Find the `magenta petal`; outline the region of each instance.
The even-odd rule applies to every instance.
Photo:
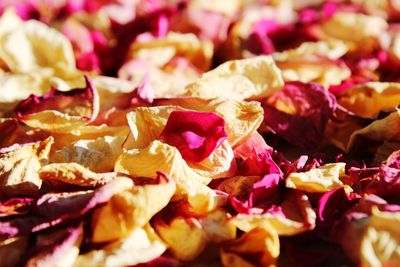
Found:
[[[273,160],[268,150],[263,151],[265,152],[257,153],[254,149],[250,154],[248,158],[242,162],[240,162],[238,166],[239,172],[243,175],[262,175],[274,173],[275,174],[280,174],[282,173],[278,166]]]
[[[227,134],[224,128],[225,123],[223,119],[215,113],[207,112],[185,111],[175,111],[171,113],[166,125],[161,135],[161,139],[168,144],[176,147],[180,152],[185,160],[192,162],[198,162],[203,160],[209,156],[226,138]]]
[[[355,195],[348,196],[345,191],[343,187],[338,189],[327,192],[319,199],[317,211],[318,219],[325,224],[330,224],[339,219],[343,213],[355,204],[358,197]]]
[[[253,207],[266,208],[270,207],[273,203],[279,203],[281,200],[283,191],[281,186],[283,181],[279,174],[273,173],[275,174],[270,174],[266,175],[259,181],[253,184],[252,191],[250,194],[249,200]]]
[[[271,131],[291,143],[306,149],[315,149],[319,144],[323,138],[326,125],[336,107],[336,102],[335,97],[321,86],[315,83],[288,82],[282,90],[277,92],[270,98],[274,101],[290,102],[287,104],[295,108],[295,114],[289,114],[277,109],[274,105],[269,104],[264,104],[264,121]]]

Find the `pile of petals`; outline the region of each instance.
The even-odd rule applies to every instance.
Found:
[[[243,266],[400,266],[400,64],[400,8],[397,1],[340,0],[312,1],[279,0],[275,1],[141,0],[132,1],[94,0],[1,0],[0,5],[0,265],[4,267],[25,266],[61,266],[65,267],[96,266],[114,267]]]

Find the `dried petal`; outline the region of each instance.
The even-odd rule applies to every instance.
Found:
[[[227,136],[224,127],[225,123],[223,119],[214,113],[205,112],[183,111],[173,111],[169,117],[166,125],[160,136],[161,140],[170,145],[177,147],[184,159],[190,162],[199,162],[207,158],[222,142]]]
[[[113,136],[105,136],[92,140],[80,140],[69,145],[55,152],[51,159],[52,162],[60,163],[65,162],[75,162],[95,172],[108,172],[113,170],[115,161],[122,152],[122,144],[125,138],[121,136],[111,137]]]
[[[228,61],[224,63],[212,70],[203,74],[201,78],[195,82],[187,86],[185,95],[194,97],[211,98],[222,97],[237,100],[242,100],[250,98],[259,98],[264,97],[280,89],[283,85],[283,80],[280,72],[272,58],[267,56],[248,59]]]
[[[306,172],[300,173],[292,173],[287,177],[286,182],[286,186],[289,188],[293,188],[301,190],[308,192],[327,192],[333,189],[339,188],[343,186],[343,184],[340,180],[340,176],[344,175],[345,169],[345,163],[336,163],[326,164],[318,168],[312,169]]]
[[[142,227],[149,222],[151,218],[168,204],[175,192],[175,184],[173,180],[169,179],[161,173],[158,173],[159,177],[159,184],[154,184],[136,185],[132,188],[115,195],[103,206],[95,211],[92,218],[92,227],[93,231],[92,242],[106,242],[128,237],[136,228]]]
[[[53,137],[50,137],[40,142],[33,143],[20,146],[16,145],[6,148],[0,149],[0,168],[1,190],[5,195],[33,195],[39,192],[42,182],[37,173],[41,167],[41,165],[47,163],[50,149],[54,141]]]

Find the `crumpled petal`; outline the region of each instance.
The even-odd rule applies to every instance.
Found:
[[[207,158],[222,142],[228,136],[224,129],[225,124],[224,120],[219,116],[214,113],[208,112],[180,111],[173,111],[169,117],[165,127],[160,136],[161,140],[170,145],[174,146],[178,149],[185,160],[189,162],[199,162]]]
[[[286,82],[291,81],[300,81],[305,83],[310,82],[314,82],[320,84],[326,88],[330,86],[342,84],[340,83],[345,80],[351,76],[351,71],[343,62],[331,60],[321,57],[311,56],[307,57],[306,56],[300,57],[291,58],[281,61],[277,60],[276,62],[277,66],[281,69],[283,78]]]
[[[230,221],[230,217],[225,211],[217,209],[206,216],[199,219],[200,224],[207,235],[208,240],[212,242],[220,243],[225,241],[232,240],[236,238],[236,226]]]
[[[144,107],[139,107],[132,111],[127,114],[127,119],[131,132],[131,138],[128,145],[131,148],[144,148],[150,144],[153,141],[159,138],[166,124],[171,113],[176,110],[180,110],[175,106],[171,106],[166,106]]]
[[[47,163],[51,147],[54,142],[54,138],[50,137],[40,142],[21,145],[14,145],[10,147],[1,149],[0,152],[0,167],[1,191],[7,195],[34,195],[38,193],[41,187],[42,183],[41,179],[39,177],[38,172],[42,165]]]
[[[0,222],[0,237],[7,237],[7,238],[35,233],[57,225],[61,223],[81,217],[99,205],[105,203],[115,194],[132,187],[133,185],[132,180],[124,177],[119,177],[102,186],[93,191],[94,190],[58,193],[51,193],[45,194],[39,198],[33,208],[33,213],[25,216],[10,218]]]
[[[312,42],[305,42],[301,44],[301,45],[297,47],[292,49],[288,49],[281,52],[277,52],[272,55],[276,61],[285,61],[296,58],[303,58],[309,56],[314,56],[325,57],[329,59],[334,60],[338,59],[344,55],[348,49],[344,42],[334,39],[329,39],[331,40]]]
[[[263,111],[259,102],[253,101],[248,102],[217,98],[215,99],[204,99],[196,97],[180,97],[182,98],[162,99],[158,100],[153,104],[162,105],[176,105],[184,109],[195,110],[203,112],[214,112],[225,120],[225,129],[228,134],[228,141],[232,147],[243,142],[258,129],[263,119]]]
[[[0,57],[6,64],[9,69],[16,73],[27,73],[44,68],[51,68],[59,75],[66,76],[75,70],[75,59],[71,44],[68,39],[56,30],[49,27],[43,23],[32,20],[22,23],[22,24],[3,36],[0,43],[1,49]]]
[[[72,267],[79,254],[81,244],[83,237],[83,229],[82,225],[75,227],[69,227],[66,229],[57,231],[47,234],[39,235],[25,266],[29,267],[38,266]]]
[[[368,16],[363,14],[348,12],[337,12],[322,24],[322,29],[327,38],[335,38],[346,42],[350,51],[358,51],[368,53],[377,46],[377,38],[381,33],[387,29],[388,25],[386,21],[382,18],[377,16]]]
[[[23,101],[16,107],[15,111],[21,121],[33,128],[37,128],[57,132],[67,132],[84,125],[94,120],[98,114],[99,110],[99,100],[97,92],[91,81],[85,75],[86,84],[85,88],[74,89],[66,92],[60,91],[54,89],[50,92],[40,97],[33,95]]]
[[[115,165],[115,171],[128,174],[135,177],[143,177],[156,178],[157,171],[162,171],[175,180],[177,184],[177,190],[176,195],[181,197],[186,195],[193,209],[199,211],[212,210],[219,202],[218,198],[214,191],[205,185],[210,182],[210,178],[202,176],[189,167],[176,148],[156,140],[144,149],[134,149],[124,152],[118,159]]]
[[[218,178],[228,177],[236,173],[236,169],[237,165],[234,157],[234,153],[229,143],[225,139],[208,157],[200,162],[196,163],[189,163],[189,166],[195,171],[201,175],[215,179]]]
[[[307,84],[299,82],[291,82],[286,84],[283,90],[268,98],[263,106],[264,110],[264,122],[272,131],[289,142],[304,148],[315,148],[321,141],[324,135],[324,130],[329,119],[336,107],[336,102],[335,97],[320,86],[312,83]]]
[[[283,202],[278,206],[271,207],[266,213],[260,214],[239,214],[232,218],[232,222],[241,230],[247,232],[258,227],[264,227],[264,225],[271,225],[276,230],[279,235],[288,236],[294,235],[311,230],[315,227],[316,215],[307,196],[299,191],[286,191]]]
[[[342,106],[358,116],[365,118],[373,118],[378,115],[382,111],[392,111],[400,104],[400,84],[396,83],[368,82],[348,89],[338,96],[338,103]]]
[[[184,261],[189,261],[195,259],[203,250],[208,242],[207,235],[203,230],[201,225],[199,221],[195,218],[174,217],[170,222],[165,222],[160,218],[154,221],[154,227],[156,231],[159,235],[168,245],[171,252],[177,259]],[[186,238],[182,238],[183,235]]]
[[[122,144],[125,138],[121,136],[105,136],[91,140],[80,140],[69,145],[55,152],[51,158],[51,162],[59,163],[74,162],[79,164],[95,172],[108,172],[113,170],[115,161],[122,152]]]
[[[134,185],[134,187],[130,189],[114,195],[105,205],[95,211],[92,218],[92,242],[106,242],[128,237],[136,228],[142,227],[149,222],[151,218],[168,204],[175,192],[176,185],[172,180],[162,173],[158,173],[158,177],[155,184]]]
[[[69,163],[55,163],[49,164],[41,168],[38,173],[40,178],[41,179],[51,184],[55,187],[59,184],[65,184],[74,185],[82,187],[97,187],[105,184],[117,176],[113,173],[97,173],[93,172],[81,165],[73,162]]]
[[[257,227],[246,233],[238,239],[223,244],[221,251],[221,259],[224,266],[231,266],[235,267],[244,266],[275,266],[278,257],[280,253],[280,244],[277,232],[272,226],[266,224],[261,227]]]
[[[397,226],[400,221],[400,212],[394,212],[380,211],[376,206],[372,210],[372,216],[361,240],[361,262],[362,266],[388,266],[392,265],[394,266],[400,262],[400,232]]]
[[[367,150],[371,150],[376,149],[376,146],[365,146],[365,141],[373,142],[396,141],[400,140],[399,136],[400,130],[400,110],[396,110],[387,116],[382,119],[378,119],[367,126],[361,129],[354,131],[351,136],[346,149],[348,151],[355,151],[356,149]]]
[[[213,46],[212,42],[199,40],[195,35],[188,33],[187,34],[170,32],[163,38],[158,38],[151,40],[139,40],[133,43],[128,54],[128,58],[130,57],[147,61],[149,61],[156,66],[162,66],[172,60],[173,58],[178,56],[187,58],[190,62],[200,70],[205,71],[209,69],[213,52]]]
[[[219,97],[237,100],[242,100],[250,98],[259,98],[264,97],[280,89],[284,83],[280,71],[275,64],[274,60],[268,56],[262,56],[253,58],[240,60],[234,60],[223,63],[216,68],[203,74],[201,78],[193,83],[187,86],[185,94],[187,96],[206,98],[214,98]]]
[[[126,238],[118,240],[107,245],[98,250],[92,250],[87,253],[78,256],[77,260],[73,266],[75,267],[98,266],[112,267],[129,266],[148,262],[162,255],[166,249],[165,243],[159,238],[150,225],[147,225],[142,228],[137,228]]]
[[[344,175],[345,169],[345,163],[340,162],[338,163],[334,163],[326,164],[318,168],[315,168],[305,172],[301,173],[290,173],[286,180],[286,187],[305,191],[306,192],[327,192],[333,189],[339,188],[343,186],[343,182],[340,180],[340,176]]]

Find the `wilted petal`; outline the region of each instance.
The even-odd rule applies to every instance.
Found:
[[[337,12],[326,21],[322,25],[323,32],[330,38],[335,38],[346,42],[350,51],[371,52],[377,45],[377,38],[381,33],[387,29],[388,25],[386,21],[381,17],[364,15],[364,14],[348,12]]]
[[[281,52],[277,52],[273,54],[273,58],[278,61],[284,61],[296,58],[303,58],[306,56],[314,56],[325,57],[334,60],[338,59],[346,53],[348,49],[344,42],[338,40],[332,39],[325,41],[309,42],[305,42],[301,44],[301,45],[297,47],[292,49],[288,49]]]
[[[0,56],[2,60],[6,63],[8,68],[17,73],[28,73],[43,68],[51,68],[60,75],[66,76],[75,70],[75,60],[71,44],[67,38],[57,31],[38,21],[31,20],[22,24],[14,30],[5,35],[0,43],[2,52]]]
[[[230,220],[230,216],[223,210],[215,210],[199,220],[201,225],[203,229],[207,235],[208,240],[218,243],[229,240],[235,239],[236,235],[236,227]]]
[[[56,188],[60,184],[66,184],[79,186],[84,187],[96,187],[105,184],[117,176],[113,173],[97,173],[93,172],[79,164],[75,163],[53,163],[47,165],[43,167],[38,171],[40,179],[49,183]]]
[[[60,230],[49,234],[45,234],[38,236],[36,243],[31,252],[25,266],[29,267],[40,266],[72,267],[77,259],[80,250],[80,246],[83,238],[83,227],[81,225],[77,227],[69,227],[65,230]]]
[[[351,76],[351,72],[349,68],[342,62],[338,61],[330,60],[326,58],[318,57],[308,57],[300,57],[290,58],[286,60],[276,62],[277,66],[281,69],[283,78],[286,82],[291,81],[300,81],[305,83],[310,82],[314,82],[319,84],[327,88],[332,85],[338,85],[345,80]]]
[[[148,262],[162,255],[166,251],[166,246],[162,240],[161,241],[149,224],[142,228],[136,228],[128,237],[111,243],[98,250],[93,250],[79,256],[73,267],[78,267],[97,266],[112,267],[129,266]]]
[[[376,207],[372,209],[372,215],[368,226],[363,235],[361,242],[361,262],[362,266],[394,266],[400,262],[400,232],[397,224],[400,223],[400,212],[391,212],[381,211]]]
[[[159,138],[165,126],[170,115],[174,111],[179,109],[175,106],[157,106],[155,107],[138,107],[133,111],[127,114],[127,120],[131,131],[132,137],[129,143],[129,147],[136,148],[144,148],[150,144],[153,141]]]
[[[257,98],[264,97],[280,89],[283,85],[283,80],[280,72],[272,58],[267,56],[248,59],[228,61],[224,63],[212,70],[203,74],[202,78],[187,86],[185,95],[194,97],[211,98],[222,97],[237,100],[242,100],[250,98]]]
[[[203,176],[210,177],[214,179],[217,178],[228,177],[232,175],[236,172],[236,162],[234,158],[234,154],[232,149],[229,143],[225,139],[208,157],[200,162],[196,163],[189,163],[189,165],[192,169],[198,173]]]
[[[264,122],[271,130],[279,136],[294,144],[304,148],[315,148],[321,142],[327,122],[332,114],[336,107],[336,102],[335,97],[320,86],[312,83],[308,84],[297,82],[291,82],[286,84],[283,90],[278,92],[274,95],[267,99],[264,105]]]
[[[168,204],[175,192],[175,185],[174,181],[168,178],[163,173],[158,173],[159,177],[156,184],[135,185],[132,189],[126,190],[113,196],[105,205],[95,211],[92,218],[92,227],[93,231],[92,242],[106,242],[128,237],[136,228],[142,227],[149,222],[153,215],[160,211]]]
[[[73,143],[55,152],[51,159],[51,162],[61,163],[66,162],[75,162],[95,172],[108,172],[113,170],[114,164],[119,155],[122,153],[122,144],[125,138],[121,136],[105,136],[92,140],[81,140]]]
[[[162,66],[167,63],[176,56],[181,56],[190,60],[192,64],[196,66],[200,70],[205,71],[209,69],[211,62],[211,58],[213,54],[213,44],[208,41],[201,41],[194,35],[189,33],[187,34],[170,32],[166,37],[162,38],[163,37],[147,41],[139,40],[132,44],[129,54],[133,58],[149,61],[158,66]]]
[[[184,159],[190,162],[199,162],[207,158],[222,142],[227,136],[224,128],[225,124],[224,120],[214,113],[208,112],[180,111],[173,111],[169,117],[166,125],[160,136],[161,140],[168,144],[176,147],[180,152]]]
[[[347,145],[347,151],[354,151],[355,149],[362,150],[372,150],[376,149],[376,146],[365,146],[365,143],[370,143],[378,142],[378,143],[386,141],[399,141],[400,125],[400,110],[395,110],[397,111],[391,113],[383,119],[379,119],[373,122],[367,126],[359,130],[353,132]]]
[[[312,169],[308,171],[301,173],[292,173],[287,177],[286,182],[286,186],[289,188],[293,188],[301,190],[308,192],[327,192],[333,189],[338,188],[343,186],[343,182],[340,180],[340,176],[344,175],[345,169],[345,163],[333,163],[329,164],[326,164],[318,168]]]
[[[86,87],[74,89],[66,92],[53,89],[48,93],[40,97],[33,95],[23,101],[16,107],[15,111],[21,121],[33,128],[37,128],[57,132],[67,132],[84,125],[94,120],[98,114],[99,110],[99,101],[97,92],[89,79],[85,75]]]
[[[42,164],[47,164],[50,149],[54,141],[53,137],[50,137],[40,142],[21,145],[16,144],[16,145],[6,148],[0,149],[0,168],[1,190],[5,195],[29,195],[36,194],[39,192],[42,182],[39,177],[38,172]]]
[[[278,206],[273,206],[263,214],[239,214],[232,218],[232,222],[241,230],[247,232],[258,227],[264,227],[264,225],[270,225],[276,230],[279,235],[294,235],[312,230],[315,226],[316,215],[307,196],[299,191],[286,191],[283,202]]]
[[[158,171],[162,171],[175,180],[177,184],[177,196],[187,196],[189,201],[195,210],[200,211],[214,209],[219,202],[219,198],[212,189],[208,188],[205,184],[209,183],[211,179],[200,175],[189,167],[176,148],[168,145],[156,140],[152,142],[149,146],[144,149],[133,149],[121,154],[115,165],[115,171],[128,174],[135,177],[143,177],[156,178]]]
[[[208,242],[207,235],[203,230],[201,225],[199,221],[195,218],[189,218],[177,217],[168,222],[164,222],[161,218],[155,220],[154,227],[156,231],[159,235],[168,245],[171,252],[177,259],[185,261],[189,261],[195,259],[203,250]],[[183,235],[186,238],[182,238]]]
[[[263,227],[257,227],[246,233],[238,239],[223,244],[221,251],[221,259],[224,266],[231,266],[235,267],[246,266],[275,266],[278,257],[280,252],[280,247],[278,235],[274,228],[266,223]]]
[[[162,99],[157,100],[154,104],[163,105],[176,105],[182,108],[204,112],[214,112],[225,120],[225,129],[228,134],[228,141],[232,147],[243,142],[257,130],[263,119],[263,111],[259,102],[253,101],[248,102],[244,101],[238,101],[218,98],[214,99],[204,99],[196,97],[180,97],[182,98]]]
[[[393,111],[397,107],[400,102],[400,84],[397,83],[369,82],[348,89],[338,96],[338,103],[358,116],[365,118],[373,118],[378,115],[382,111]]]

